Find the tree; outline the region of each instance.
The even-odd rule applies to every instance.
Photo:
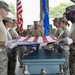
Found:
[[[70,3],[60,3],[58,6],[54,7],[49,7],[49,14],[50,18],[60,17],[63,16],[64,11],[65,13],[65,8],[73,4],[74,3],[68,2]]]
[[[11,14],[13,18],[16,18],[16,14],[15,11],[16,13],[15,7],[13,3],[9,3],[9,7],[11,11],[10,10],[10,14]]]
[[[15,12],[15,7],[13,3],[10,2],[9,4],[10,12],[10,16],[12,16],[12,18],[16,18],[16,12],[15,14],[16,10]],[[0,1],[4,1],[5,0],[0,0]]]

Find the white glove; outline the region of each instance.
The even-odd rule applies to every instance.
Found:
[[[70,38],[67,37],[63,39],[63,41],[64,43],[69,45],[73,43],[73,40]]]
[[[57,41],[55,41],[55,44],[59,44],[59,42]]]
[[[55,42],[55,44],[59,44],[62,40],[63,39],[57,39]]]
[[[16,43],[12,43],[12,41],[8,41],[5,43],[5,47],[6,46],[11,49],[15,47],[16,46],[18,45]]]

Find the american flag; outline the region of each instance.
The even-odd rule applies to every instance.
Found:
[[[17,24],[19,28],[19,31],[22,32],[23,32],[23,21],[22,14],[23,10],[22,9],[22,5],[20,0],[17,0]]]
[[[51,35],[49,36],[45,36],[33,37],[22,37],[20,36],[16,38],[16,41],[21,43],[22,42],[30,42],[43,43],[54,43],[57,39],[55,36]]]

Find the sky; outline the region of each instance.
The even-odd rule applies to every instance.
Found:
[[[32,25],[34,20],[41,20],[39,18],[40,8],[39,10],[40,6],[40,2],[39,4],[40,0],[21,0],[22,4],[23,12],[23,21],[24,19],[23,28],[26,29],[27,27],[27,25]],[[53,7],[59,4],[60,3],[65,2],[69,2],[71,0],[49,0],[49,6]],[[6,1],[8,3],[12,2],[14,5],[16,7],[16,0],[3,0]],[[16,9],[15,7],[15,11]]]

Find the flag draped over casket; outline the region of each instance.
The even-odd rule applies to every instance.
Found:
[[[56,41],[56,37],[55,37],[51,35],[49,36],[45,36],[33,37],[21,37],[21,36],[16,39],[18,42],[33,42],[42,43],[55,42]]]

